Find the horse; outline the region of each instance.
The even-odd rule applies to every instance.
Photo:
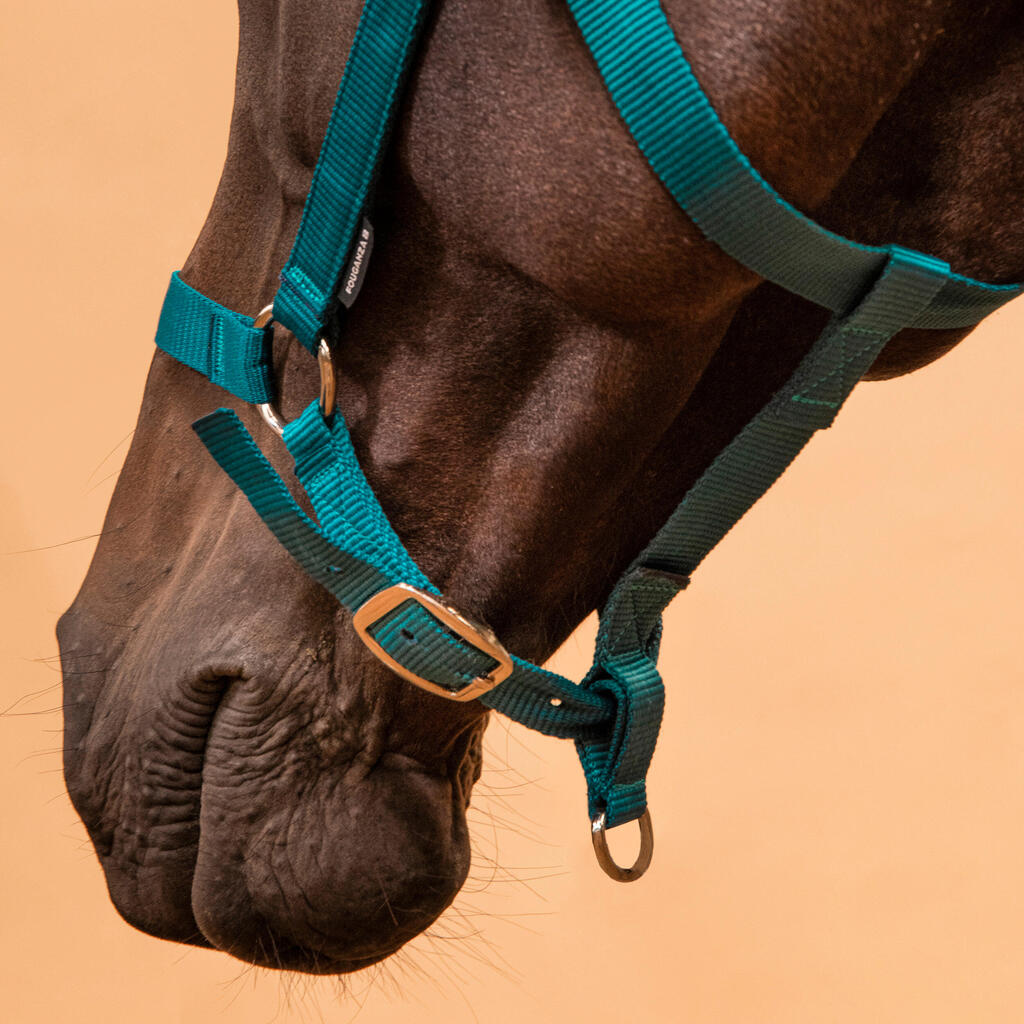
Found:
[[[330,339],[339,373],[338,398],[367,477],[406,547],[447,596],[493,626],[510,649],[537,662],[547,658],[594,607],[715,456],[788,377],[821,329],[825,313],[759,278],[705,239],[650,172],[619,117],[561,0],[522,0],[514,6],[443,0],[433,13],[381,172],[374,215],[375,249],[360,299]],[[105,873],[111,900],[127,922],[157,937],[215,948],[264,967],[341,974],[382,961],[436,919],[452,901],[470,868],[466,811],[480,768],[486,708],[442,701],[399,680],[366,651],[333,600],[300,572],[197,443],[188,425],[217,405],[231,404],[281,472],[285,455],[260,417],[160,351],[154,356],[135,433],[86,581],[58,625],[65,684],[65,779]],[[840,0],[824,6],[801,0],[664,0],[669,20],[720,116],[751,161],[785,198],[835,231],[871,245],[897,241],[946,259],[958,270],[994,283],[1024,280],[1024,218],[1006,217],[1007,197],[1024,195],[1024,147],[1018,133],[1024,13],[1012,0]],[[354,0],[241,0],[237,82],[225,167],[209,214],[183,270],[184,280],[232,308],[255,312],[267,303],[292,242],[361,6]],[[904,330],[890,342],[869,373],[876,380],[908,373],[944,354],[969,332]],[[315,371],[295,340],[278,331],[273,360],[285,415],[293,416],[316,389]]]

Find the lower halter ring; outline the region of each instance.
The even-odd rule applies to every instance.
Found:
[[[645,809],[639,819],[640,839],[640,849],[634,864],[626,869],[617,864],[612,856],[607,843],[607,816],[605,811],[600,812],[591,822],[592,840],[598,863],[609,877],[618,882],[634,882],[645,874],[652,861],[654,840],[652,822],[649,809]]]

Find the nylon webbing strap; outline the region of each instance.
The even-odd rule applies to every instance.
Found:
[[[818,429],[829,426],[843,402],[889,340],[939,293],[948,277],[948,266],[941,261],[893,246],[889,262],[872,290],[847,316],[834,318],[784,387],[714,460],[615,588],[608,602],[608,610],[598,643],[598,661],[604,648],[618,649],[625,611],[633,600],[632,593],[652,570],[685,581],[709,552],[772,485]]]
[[[728,133],[693,73],[658,0],[567,0],[618,110],[646,159],[680,205],[708,237],[737,260],[761,276],[838,314],[850,308],[882,270],[887,258],[886,249],[858,244],[825,229],[787,203],[756,171]],[[952,274],[937,296],[908,326],[950,328],[971,326],[1023,290],[1021,285],[994,286]]]
[[[281,278],[280,288],[274,301],[274,316],[312,352],[329,311],[335,306],[335,291],[353,241],[368,194],[382,156],[403,77],[427,7],[425,0],[374,0],[365,4],[314,174],[297,237]]]

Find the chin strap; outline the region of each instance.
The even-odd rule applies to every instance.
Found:
[[[830,425],[842,403],[891,337],[904,327],[967,327],[1023,290],[1021,286],[991,286],[952,274],[943,262],[907,249],[859,246],[811,222],[777,195],[735,146],[692,74],[657,0],[568,0],[613,99],[652,168],[708,237],[756,272],[834,311],[834,317],[789,381],[719,455],[615,586],[602,609],[593,666],[579,685],[508,653],[487,627],[448,605],[402,545],[361,471],[342,415],[316,401],[287,426],[274,413],[269,354],[273,319],[255,320],[228,310],[173,276],[158,328],[157,345],[247,402],[256,403],[283,438],[317,521],[303,511],[234,412],[220,409],[195,423],[196,433],[299,565],[353,614],[353,626],[369,650],[402,678],[448,700],[476,700],[542,733],[574,740],[585,773],[595,849],[602,867],[618,881],[640,878],[650,861],[653,839],[644,785],[662,719],[665,692],[657,667],[662,612],[706,555],[781,474],[815,431]],[[426,4],[415,0],[367,0],[343,78],[301,223],[271,314],[323,360],[323,325],[338,312],[337,287],[366,266],[349,265],[411,57],[423,26]],[[632,868],[619,868],[608,853],[605,830],[633,820],[640,821],[641,853]]]

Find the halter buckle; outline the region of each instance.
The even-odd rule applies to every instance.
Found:
[[[371,653],[390,669],[407,681],[428,692],[458,702],[470,701],[491,690],[509,676],[513,670],[512,658],[488,626],[472,619],[446,604],[434,595],[405,583],[400,583],[380,591],[365,602],[353,615],[353,626],[358,636]],[[474,679],[456,691],[425,678],[407,668],[390,655],[371,633],[370,629],[389,612],[410,600],[419,605],[448,630],[497,663],[489,672]]]
[[[320,379],[319,405],[324,418],[329,421],[334,412],[336,387],[334,367],[330,348],[325,339],[321,338],[318,345],[317,356]],[[269,402],[258,403],[257,407],[264,421],[277,435],[282,437],[286,422],[275,405]],[[263,308],[253,321],[253,326],[258,329],[270,328],[273,324],[273,303]]]

